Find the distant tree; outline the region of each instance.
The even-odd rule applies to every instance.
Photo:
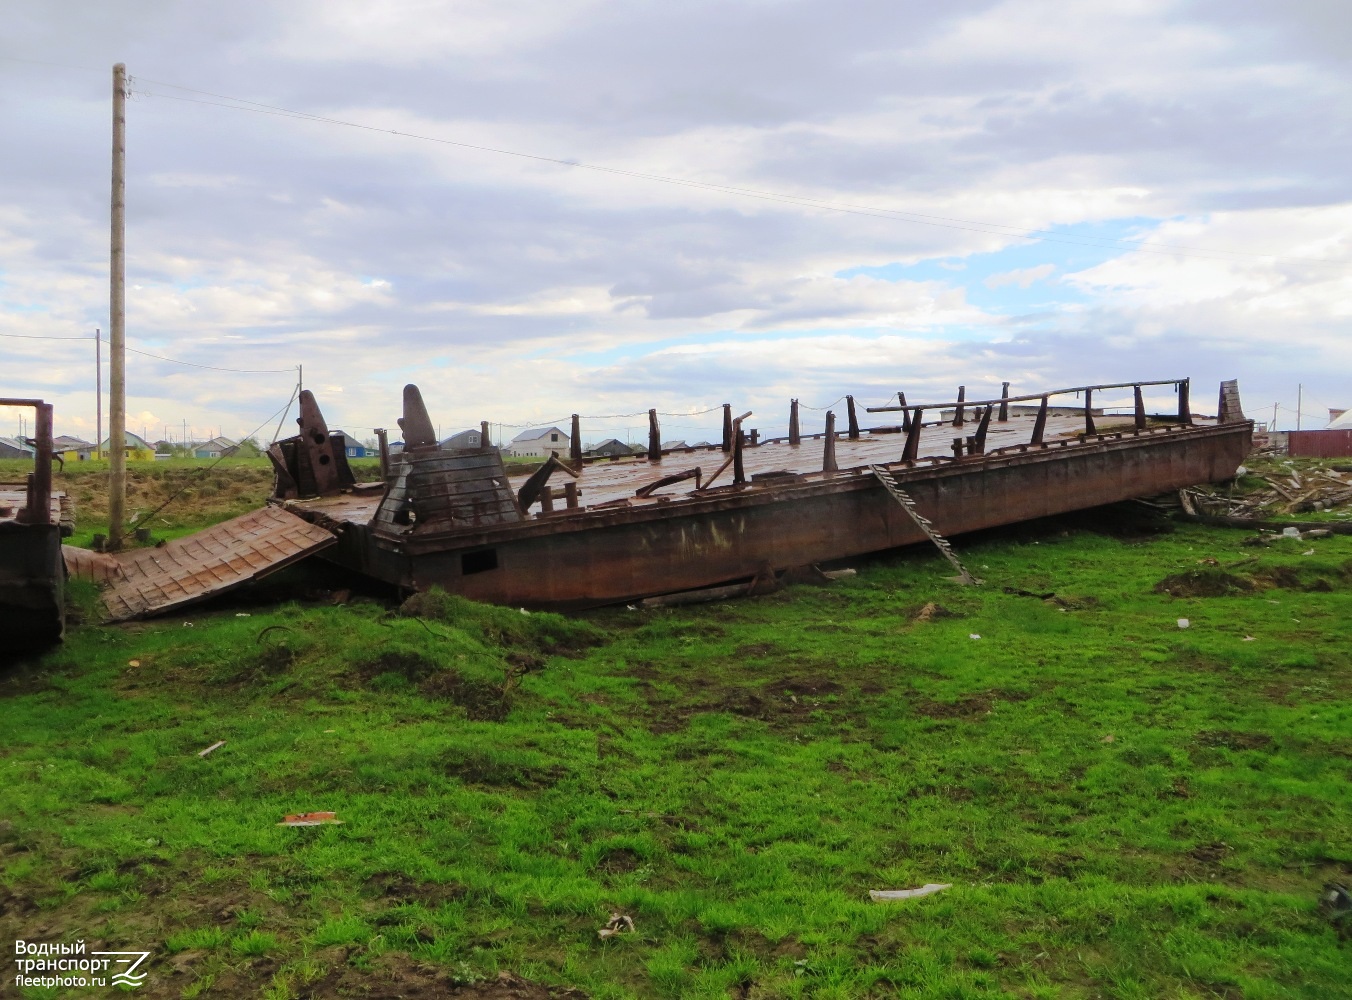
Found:
[[[234,454],[239,457],[243,457],[254,458],[259,457],[264,453],[264,449],[255,437],[249,437],[240,442]]]

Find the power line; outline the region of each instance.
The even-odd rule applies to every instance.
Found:
[[[1301,257],[1091,236],[1070,236],[1051,231],[1022,229],[1002,224],[852,204],[620,168],[386,128],[261,103],[148,78],[136,78],[147,82],[220,100],[206,101],[143,90],[134,92],[146,96],[359,129],[461,148],[644,180],[841,213],[896,220],[975,233],[1101,249],[1130,249],[1143,252],[1221,260],[1244,258],[1311,263],[1343,267],[1343,262],[1323,258]]]
[[[238,374],[280,374],[294,372],[294,368],[264,370],[242,370],[184,361],[166,357],[126,346],[126,351],[150,358],[188,367]],[[0,333],[0,337],[35,340],[54,341],[80,341],[91,342],[96,339],[82,336],[72,337],[28,335]]]

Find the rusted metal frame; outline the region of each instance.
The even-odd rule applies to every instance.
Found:
[[[418,387],[413,384],[407,384],[403,391],[403,416],[397,420],[403,434],[406,452],[421,448],[436,447],[438,443],[433,425]],[[303,398],[310,391],[306,390],[301,393]]]
[[[554,471],[561,470],[576,480],[578,473],[562,462],[555,455],[551,454],[548,460],[528,478],[517,493],[517,502],[524,514],[537,500],[541,498],[548,480]]]
[[[1096,435],[1096,429],[1093,418],[1092,407],[1092,389],[1085,389],[1084,417],[1085,425],[1084,436],[1089,437]]]
[[[1188,379],[1168,379],[1164,380],[1126,383],[1100,384],[1059,389],[1046,392],[978,400],[958,400],[953,402],[908,404],[903,401],[900,405],[873,407],[866,408],[866,412],[896,412],[921,408],[925,409],[954,407],[961,405],[972,407],[990,404],[1011,403],[1038,400],[1045,397],[1082,393],[1087,390],[1099,391],[1137,386],[1178,385]]]
[[[797,445],[801,444],[801,436],[799,418],[799,401],[796,399],[792,399],[788,428],[788,443],[791,445]]]
[[[998,418],[999,422],[1007,422],[1009,418],[1008,409],[1008,404],[1009,390],[1010,382],[1002,382],[1001,398]]]
[[[38,399],[0,398],[0,406],[33,408],[36,412],[32,442],[34,447],[34,472],[27,477],[25,508],[15,514],[15,520],[19,523],[34,525],[50,525],[52,521],[51,513],[53,444],[53,405]]]
[[[913,415],[908,414],[910,418],[909,423],[904,429],[907,436],[903,449],[902,462],[913,462],[917,460],[921,434],[923,426],[924,408],[916,408]]]
[[[960,427],[964,425],[965,409],[964,405],[965,397],[965,385],[958,386],[957,400],[954,418],[952,424],[955,427]]]
[[[285,456],[280,444],[274,442],[268,448],[266,453],[272,465],[275,476],[275,481],[273,496],[279,499],[294,499],[299,497],[299,486],[288,467]]]
[[[731,404],[726,402],[723,406],[723,423],[722,450],[725,453],[730,454],[732,450],[733,434],[733,418],[731,412]]]
[[[571,414],[570,459],[575,469],[580,469],[582,464],[582,447],[580,425],[580,416],[576,414]],[[487,447],[487,439],[483,438],[483,444]]]
[[[660,462],[662,456],[660,428],[656,411],[654,407],[648,411],[649,419],[649,434],[648,461]]]
[[[903,415],[902,432],[910,432],[912,419],[911,413],[907,405],[904,391],[898,391],[899,407]],[[872,408],[868,408],[867,412],[873,412]]]
[[[693,478],[696,483],[696,491],[700,488],[702,472],[701,468],[697,466],[678,473],[666,476],[639,488],[635,491],[634,496],[640,498],[645,498],[650,496],[659,489]]]
[[[853,395],[847,395],[846,399],[847,405],[848,434],[849,440],[857,440],[860,436],[860,430],[857,415],[856,404]]]
[[[1134,385],[1134,427],[1136,431],[1142,431],[1146,429],[1147,425],[1147,421],[1142,390],[1140,385]]]
[[[826,473],[838,471],[839,467],[836,459],[835,432],[835,412],[828,411],[826,416],[824,437],[823,460],[822,471]]]
[[[1190,392],[1190,379],[1186,378],[1178,381],[1178,419],[1180,423],[1187,425],[1192,424],[1192,419],[1189,396]]]

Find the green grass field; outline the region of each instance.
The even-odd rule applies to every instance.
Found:
[[[571,987],[593,997],[1312,998],[1352,996],[1352,945],[1317,907],[1321,886],[1352,874],[1352,536],[1248,546],[1249,532],[1194,528],[1125,537],[1095,532],[1085,516],[957,542],[983,587],[959,588],[928,549],[863,562],[855,579],[753,599],[670,610],[608,610],[572,620],[425,594],[406,605],[241,602],[127,627],[76,626],[63,647],[2,676],[0,703],[0,941],[86,941],[89,948],[152,950],[149,981],[136,992],[149,997],[544,997]],[[953,883],[928,898],[874,904],[867,891]],[[335,810],[343,825],[279,828],[285,813]],[[613,911],[633,917],[635,932],[597,938]],[[93,995],[29,987],[23,996]]]

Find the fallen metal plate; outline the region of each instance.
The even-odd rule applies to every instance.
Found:
[[[102,593],[109,621],[120,621],[160,614],[225,592],[280,569],[337,542],[336,535],[278,507],[265,507],[164,545],[118,554],[125,575]]]

